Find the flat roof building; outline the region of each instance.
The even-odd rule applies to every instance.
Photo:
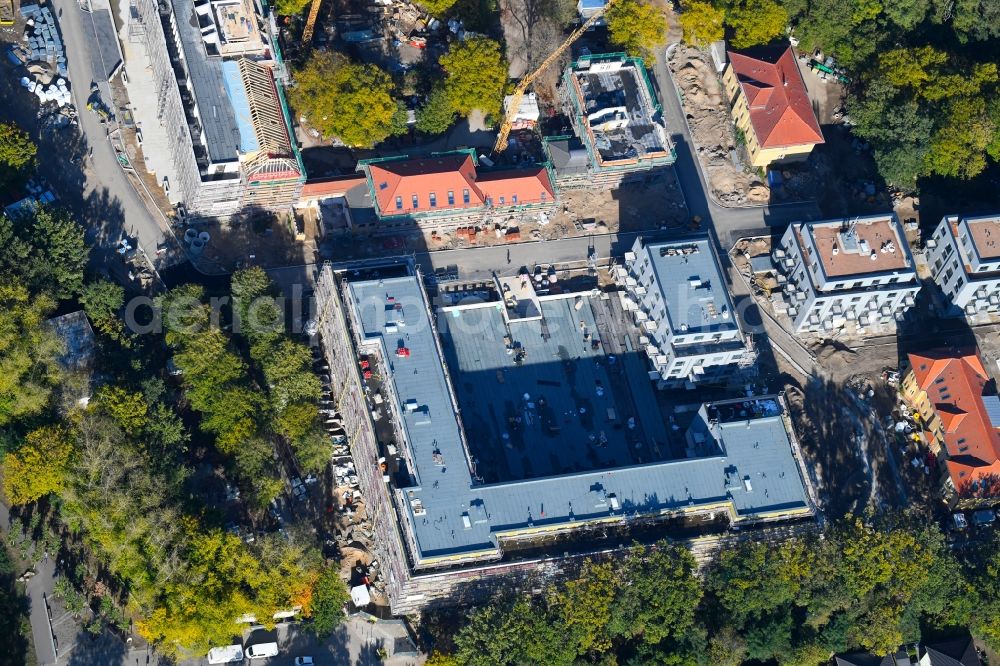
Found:
[[[963,218],[956,216],[947,216],[943,218],[926,244],[928,261],[933,279],[941,291],[942,302],[938,305],[945,316],[967,317],[976,324],[995,318],[1000,311],[1000,215]]]
[[[444,305],[432,312],[418,275],[352,280],[325,267],[319,281],[321,331],[335,382],[343,382],[347,404],[338,406],[355,438],[351,449],[374,521],[379,559],[388,564],[388,595],[395,613],[411,612],[471,581],[549,566],[553,559],[517,555],[529,545],[556,535],[593,540],[587,527],[624,525],[638,518],[657,520],[693,513],[723,515],[736,524],[783,520],[814,513],[783,400],[771,397],[714,403],[697,407],[680,442],[682,457],[672,457],[663,418],[656,410],[639,412],[616,360],[604,354],[589,292],[536,295],[540,317],[507,318],[502,300],[490,299]],[[362,378],[356,362],[346,363],[345,354],[362,355],[374,377]]]
[[[649,171],[673,164],[677,156],[670,141],[662,112],[643,61],[620,53],[589,55],[574,61],[564,72],[562,90],[565,108],[580,144],[578,148],[570,137],[552,137],[547,141],[558,184],[569,187],[588,187],[596,183],[617,185],[629,174]],[[564,165],[563,153],[570,157],[576,148],[586,152],[587,179],[582,179],[572,163]]]
[[[896,324],[915,303],[915,297],[920,288],[912,255],[902,226],[894,214],[833,220],[794,223],[788,227],[772,254],[780,272],[787,280],[784,288],[793,329],[797,332],[827,332],[845,328],[857,333],[895,329]]]
[[[662,388],[680,386],[713,379],[732,372],[735,366],[748,367],[756,358],[751,339],[742,331],[712,242],[704,235],[692,239],[652,242],[638,237],[615,274],[624,310],[632,313],[633,319],[646,338],[645,350],[652,366],[650,377]]]

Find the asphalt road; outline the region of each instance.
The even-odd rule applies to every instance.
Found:
[[[709,190],[694,153],[694,145],[684,115],[677,90],[666,66],[666,51],[660,50],[653,65],[655,76],[655,81],[667,128],[676,147],[677,157],[675,172],[691,213],[709,221],[724,251],[729,250],[740,237],[766,235],[782,230],[791,222],[810,219],[820,219],[820,211],[814,202],[791,203],[739,208],[723,207],[714,202],[708,194]]]
[[[92,82],[99,82],[103,101],[110,105],[111,99],[109,86],[96,72],[93,63],[97,55],[96,34],[90,14],[81,10],[76,0],[52,0],[65,46],[73,102],[79,112],[79,128],[83,136],[82,155],[92,150],[89,157],[85,157],[82,192],[57,192],[71,207],[88,230],[88,240],[97,247],[92,254],[93,264],[98,267],[115,266],[118,262],[109,256],[124,233],[135,239],[149,257],[154,257],[158,244],[164,241],[165,222],[156,217],[136,191],[136,187],[118,163],[115,152],[108,138],[108,130],[112,125],[100,122],[99,116],[86,108]],[[41,161],[52,160],[66,169],[66,155],[41,156]]]

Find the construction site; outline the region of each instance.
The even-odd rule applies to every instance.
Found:
[[[684,538],[723,538],[728,525],[765,526],[811,519],[814,500],[783,400],[773,396],[702,404],[690,396],[666,411],[637,346],[639,335],[615,309],[616,297],[587,284],[585,276],[558,273],[554,268],[441,291],[426,289],[419,274],[398,263],[390,268],[320,272],[317,286],[323,347],[335,384],[346,387],[338,403],[376,536],[375,546],[393,613],[411,612],[517,576],[546,570],[556,574],[578,557],[638,538],[656,538],[668,532]]]

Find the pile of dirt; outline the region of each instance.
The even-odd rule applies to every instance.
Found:
[[[676,83],[682,93],[683,108],[703,170],[706,174],[716,198],[724,205],[741,205],[747,203],[766,203],[770,198],[770,189],[757,175],[744,171],[734,160],[736,145],[728,105],[719,80],[703,52],[681,45],[672,54],[669,65]]]

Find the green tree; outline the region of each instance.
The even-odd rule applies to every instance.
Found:
[[[270,401],[275,411],[281,411],[291,403],[318,400],[322,391],[322,386],[317,375],[312,372],[312,353],[306,345],[285,338],[265,349],[251,349],[252,356],[260,365],[268,385]]]
[[[707,654],[710,663],[716,666],[740,666],[747,659],[747,643],[733,626],[726,624],[710,640]]]
[[[149,408],[142,393],[131,393],[118,386],[105,386],[98,391],[96,397],[97,404],[105,411],[126,434],[133,435],[142,430],[148,423],[148,414]]]
[[[313,590],[311,616],[306,628],[318,638],[323,639],[329,637],[338,626],[346,619],[343,610],[344,606],[350,598],[347,588],[335,568],[326,568],[320,575]]]
[[[390,76],[374,65],[353,63],[344,56],[330,52],[314,51],[301,69],[295,73],[295,86],[289,90],[290,102],[299,114],[306,117],[310,125],[327,137],[334,136],[351,147],[372,147],[392,135],[394,117],[398,107],[392,96],[394,87]]]
[[[292,16],[300,14],[310,5],[312,0],[277,0],[274,6],[275,10],[279,15],[286,16]]]
[[[292,441],[291,445],[296,459],[304,472],[318,474],[325,469],[330,460],[331,448],[328,437],[322,430],[315,429]]]
[[[16,274],[32,292],[45,292],[59,300],[71,298],[83,290],[83,274],[88,260],[89,250],[85,241],[83,227],[73,220],[65,210],[46,206],[38,206],[18,214],[16,221],[0,216],[0,273]]]
[[[953,5],[953,29],[962,43],[984,41],[1000,37],[1000,4],[991,0],[956,0]]]
[[[124,340],[124,326],[119,314],[124,305],[125,297],[124,290],[121,286],[106,280],[99,280],[86,284],[80,297],[80,302],[89,318],[97,329],[111,338],[120,341]]]
[[[661,9],[647,0],[621,0],[611,7],[605,15],[610,40],[632,55],[649,59],[654,49],[664,43],[668,26],[666,17]]]
[[[480,109],[486,116],[497,116],[500,112],[502,99],[508,78],[508,65],[502,54],[499,42],[483,37],[475,37],[453,44],[447,53],[441,56],[440,64],[446,75],[444,86],[445,96],[450,101],[453,111],[461,116],[467,116],[475,109]]]
[[[565,632],[554,617],[547,615],[545,611],[523,597],[513,601],[496,601],[474,612],[455,637],[457,660],[465,666],[520,666],[524,664],[545,664],[549,666],[570,666],[575,661],[575,651],[564,639]]]
[[[34,168],[37,148],[28,135],[13,123],[0,122],[0,187],[7,188],[17,187],[20,181]]]
[[[774,0],[740,0],[733,4],[727,15],[727,22],[733,31],[732,46],[738,49],[742,49],[761,44],[765,44],[783,35],[788,24],[788,15],[784,8]]]
[[[682,11],[679,16],[679,22],[683,32],[684,41],[690,44],[706,44],[722,39],[724,35],[724,27],[725,13],[724,9],[716,7],[713,3],[707,0],[693,0],[682,5]]]
[[[890,2],[885,2],[883,8],[886,15],[896,26],[905,31],[910,31],[924,21],[927,16],[931,4],[930,0],[894,0]]]
[[[797,540],[789,540],[779,545],[757,542],[746,542],[735,548],[721,551],[706,579],[706,587],[712,591],[728,616],[742,624],[749,618],[759,617],[774,610],[801,601],[803,583],[808,579],[808,573],[815,568],[815,557],[804,542]]]
[[[416,113],[416,129],[421,132],[432,135],[441,134],[448,130],[455,121],[455,112],[443,86],[438,85],[432,90],[425,103]]]
[[[655,645],[666,639],[683,637],[695,624],[695,610],[702,596],[702,589],[694,575],[696,563],[690,552],[682,546],[661,542],[651,549],[635,545],[624,563],[623,576],[628,582],[621,590],[614,603],[610,626],[612,633],[628,638],[639,637],[646,643]]]
[[[44,295],[32,298],[24,286],[15,282],[5,282],[0,278],[0,426],[41,413],[48,406],[52,389],[59,376],[57,357],[63,345],[45,320],[54,307],[52,300]]]
[[[455,4],[457,0],[420,0],[417,4],[434,17],[444,17]]]
[[[949,103],[945,122],[934,134],[929,148],[924,156],[924,167],[926,172],[939,174],[943,176],[970,179],[984,171],[987,165],[986,150],[995,139],[997,129],[987,111],[985,99],[961,97]]]
[[[20,448],[5,455],[3,461],[4,487],[8,501],[12,504],[19,505],[33,502],[51,493],[59,492],[63,487],[74,451],[72,440],[64,429],[56,426],[46,426],[30,432]]]
[[[577,654],[584,654],[590,651],[603,652],[611,648],[611,638],[608,631],[608,624],[618,585],[617,576],[611,563],[596,564],[588,559],[583,567],[578,578],[567,582],[553,596],[551,603],[567,630],[567,637],[575,641]]]
[[[396,100],[396,109],[392,117],[390,133],[391,136],[401,136],[409,133],[409,114],[405,103],[400,100]]]

